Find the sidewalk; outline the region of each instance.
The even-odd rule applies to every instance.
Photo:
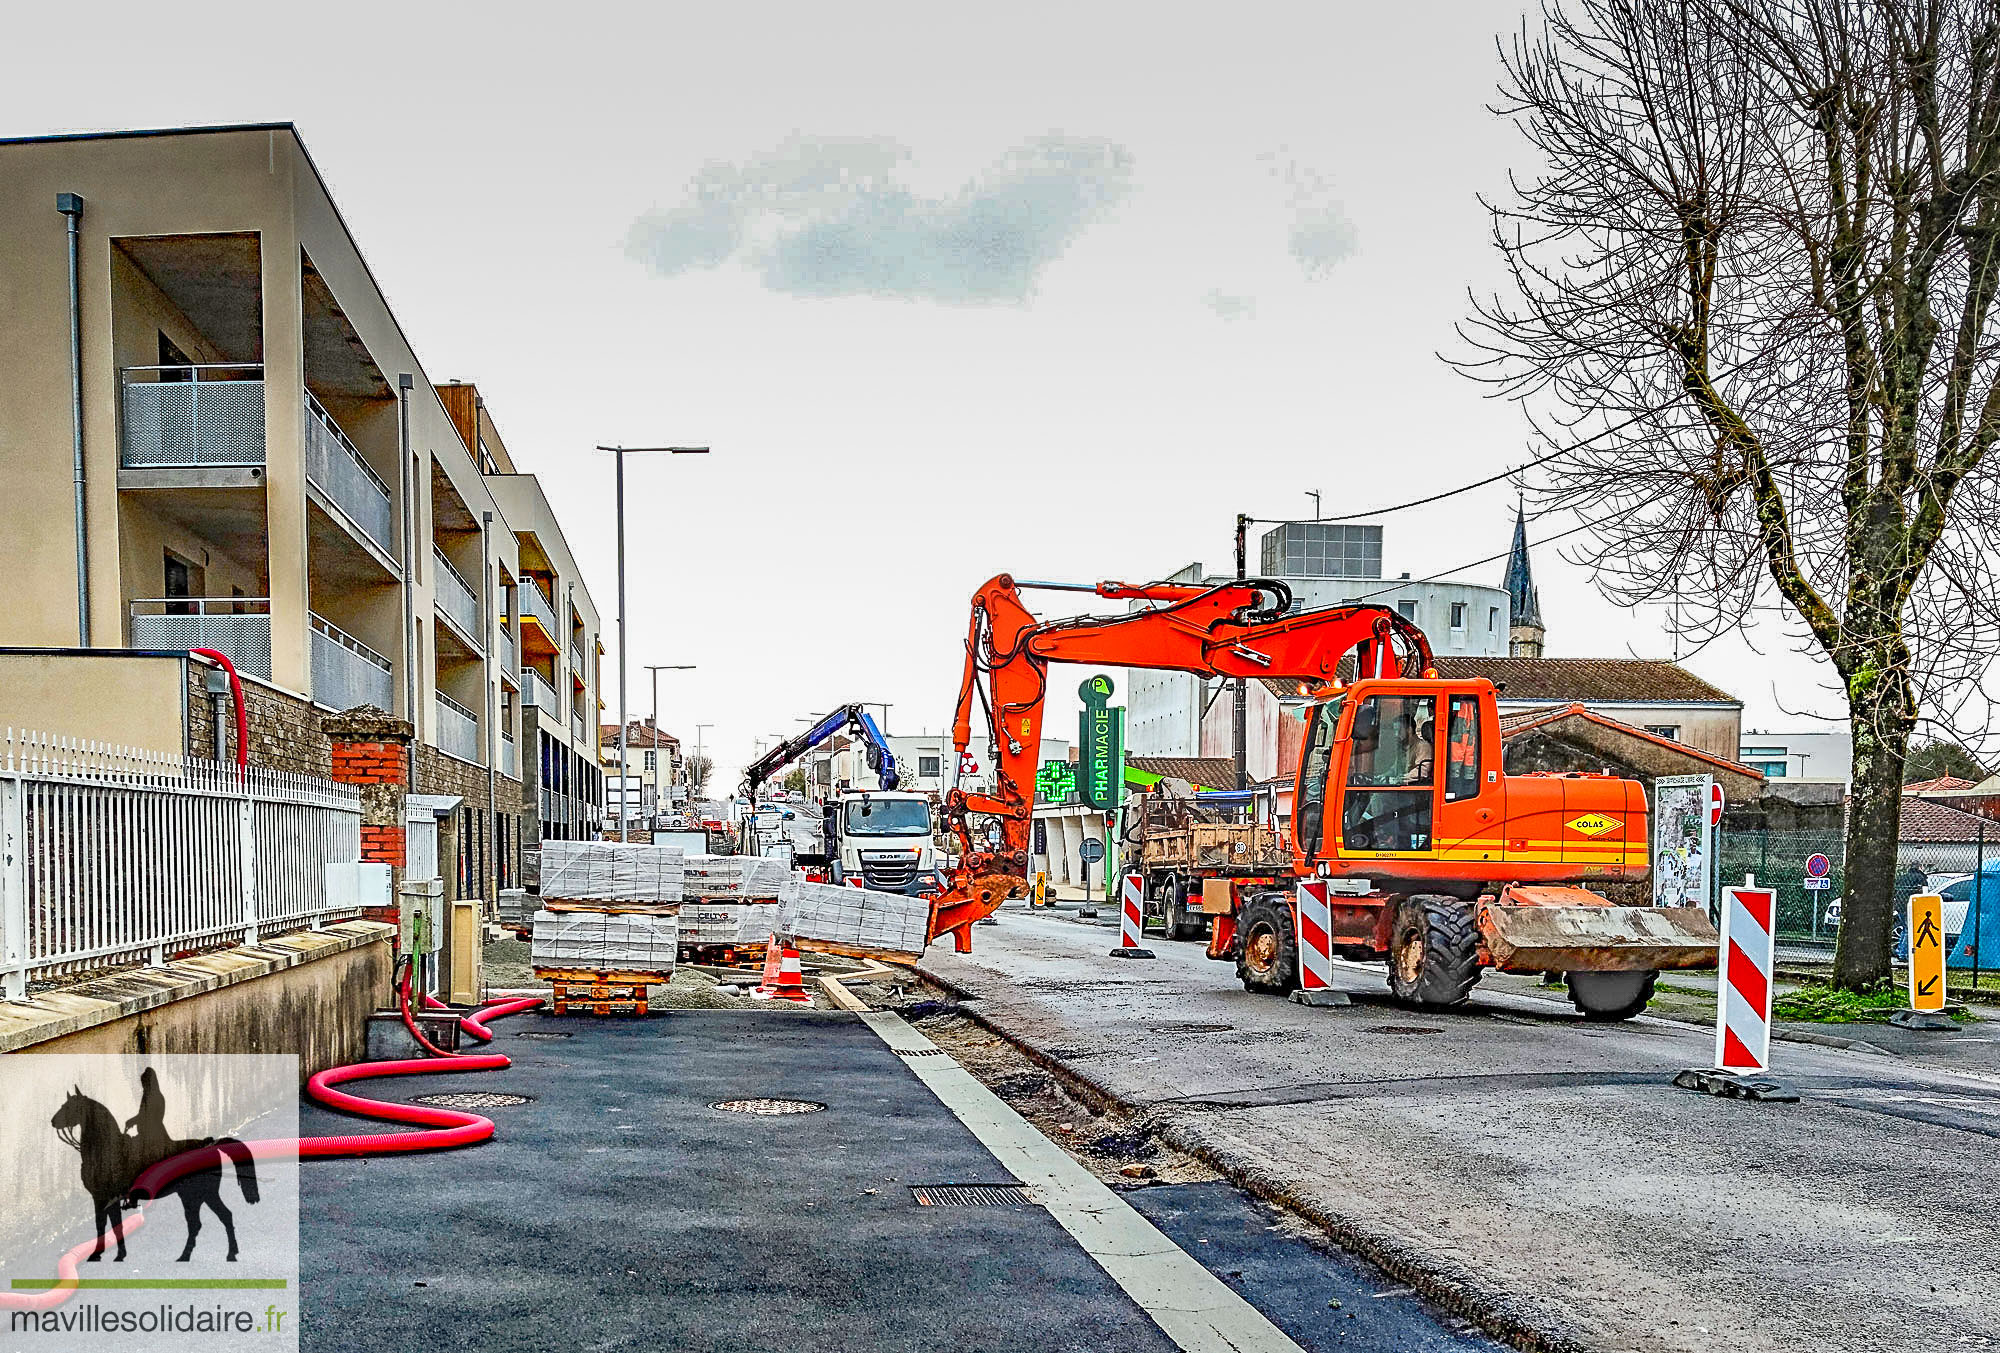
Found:
[[[530,1103],[484,1109],[498,1125],[496,1140],[467,1152],[311,1163],[304,1172],[301,1245],[304,1348],[372,1353],[428,1348],[623,1349],[1038,1349],[1171,1350],[1173,1345],[1042,1206],[916,1206],[912,1184],[1008,1185],[1016,1182],[872,1030],[850,1014],[693,1011],[636,1021],[521,1016],[497,1023],[494,1048],[516,1059],[510,1070],[376,1084],[371,1093],[402,1099],[449,1092],[531,1096]],[[822,1111],[771,1117],[719,1111],[714,1103],[760,1096],[823,1103]],[[305,1133],[354,1131],[353,1122],[309,1105],[301,1113]]]

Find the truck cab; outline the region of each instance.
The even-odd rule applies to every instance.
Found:
[[[926,794],[904,791],[859,790],[842,793],[825,805],[827,854],[837,882],[857,879],[870,889],[909,895],[935,890],[937,862],[932,804]]]

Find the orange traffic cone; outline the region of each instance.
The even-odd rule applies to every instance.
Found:
[[[774,935],[767,946],[767,956],[761,984],[751,993],[753,998],[763,1000],[781,1000],[799,1004],[811,1005],[811,997],[804,985],[799,952],[789,938]]]

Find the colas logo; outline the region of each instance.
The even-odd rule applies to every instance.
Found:
[[[1595,837],[1613,830],[1622,825],[1620,821],[1600,814],[1588,813],[1573,819],[1566,823],[1567,827],[1587,836]]]

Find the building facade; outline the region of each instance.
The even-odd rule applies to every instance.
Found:
[[[0,140],[0,288],[11,304],[0,338],[1,529],[15,590],[0,623],[0,644],[37,678],[0,694],[0,721],[115,742],[226,751],[205,684],[189,698],[193,664],[108,662],[119,655],[219,651],[239,670],[266,725],[308,726],[319,712],[374,706],[410,723],[412,790],[453,818],[468,884],[484,895],[513,883],[542,822],[526,779],[522,713],[537,621],[522,595],[560,534],[530,476],[517,474],[475,391],[431,383],[293,127],[274,126]],[[563,664],[550,680],[578,677],[577,700],[595,701],[597,617],[564,546]],[[595,716],[560,739],[594,768]],[[112,670],[133,690],[130,703],[100,698]],[[278,740],[253,731],[251,754],[277,756]],[[304,732],[290,756],[330,756]]]

